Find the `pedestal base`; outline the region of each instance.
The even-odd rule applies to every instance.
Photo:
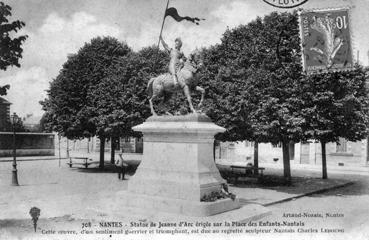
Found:
[[[160,197],[147,195],[130,193],[129,191],[121,193],[120,198],[124,206],[132,208],[146,209],[152,211],[164,212],[182,215],[200,217],[209,216],[225,212],[236,209],[241,207],[238,199],[232,200],[230,198],[218,200],[214,202],[187,201],[187,200]]]
[[[164,117],[152,117],[142,124],[133,128],[136,131],[143,132],[144,149],[142,161],[135,174],[128,183],[127,197],[125,203],[127,206],[143,208],[186,215],[201,216],[208,216],[238,208],[240,207],[238,200],[224,199],[218,200],[214,202],[201,202],[200,199],[207,195],[217,192],[218,193],[222,191],[222,185],[226,182],[221,176],[214,162],[213,153],[214,135],[225,130],[211,122],[207,116],[202,114],[191,114],[193,115]]]

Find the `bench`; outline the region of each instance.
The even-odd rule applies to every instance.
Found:
[[[70,157],[70,161],[67,163],[65,164],[69,165],[70,169],[73,165],[81,165],[85,167],[85,169],[86,167],[87,169],[90,164],[93,164],[93,162],[88,162],[93,160],[86,157]],[[84,160],[81,162],[76,162],[72,160]]]
[[[230,180],[230,178],[234,178],[234,182],[237,183],[239,177],[256,177],[260,180],[263,176],[263,171],[266,169],[262,167],[247,166],[231,165],[230,168],[231,168],[231,172],[230,173],[227,177],[228,180]],[[257,171],[257,174],[254,173]]]

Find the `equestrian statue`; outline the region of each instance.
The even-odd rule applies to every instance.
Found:
[[[181,51],[182,43],[180,38],[175,39],[175,48],[169,48],[160,35],[160,40],[164,48],[170,55],[169,72],[150,79],[147,86],[147,91],[150,98],[149,101],[152,115],[157,115],[153,106],[153,100],[158,97],[163,96],[170,97],[174,92],[183,91],[188,101],[191,112],[196,114],[196,111],[193,106],[191,98],[191,91],[195,90],[201,93],[201,99],[198,107],[201,107],[204,99],[205,90],[197,85],[198,84],[198,80],[196,76],[199,70],[203,65],[200,53],[196,51],[190,55],[188,60]]]

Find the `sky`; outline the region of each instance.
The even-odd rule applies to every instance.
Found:
[[[85,43],[98,36],[111,36],[126,42],[133,50],[138,50],[144,47],[157,44],[167,0],[8,0],[2,1],[12,7],[12,20],[18,19],[24,21],[26,25],[18,34],[27,34],[28,38],[23,45],[24,50],[20,68],[13,67],[5,71],[0,71],[0,85],[10,84],[11,88],[5,98],[12,103],[11,110],[21,116],[31,115],[40,117],[43,113],[39,101],[47,97],[46,91],[49,87],[49,83],[55,79],[67,58],[69,54],[76,53]],[[263,16],[274,11],[282,12],[287,10],[273,7],[260,0],[170,0],[169,7],[176,7],[180,15],[205,18],[199,25],[184,21],[176,22],[170,18],[166,19],[162,35],[168,44],[172,45],[174,39],[179,36],[183,41],[183,52],[188,54],[197,48],[206,47],[219,43],[223,33],[227,28],[231,29],[241,24],[246,24],[258,16]],[[354,57],[359,59],[362,64],[368,65],[369,29],[369,0],[310,0],[305,4],[299,7],[306,9],[320,9],[346,7],[350,7],[351,25]]]

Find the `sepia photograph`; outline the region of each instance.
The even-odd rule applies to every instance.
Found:
[[[369,0],[49,0],[0,0],[0,240],[56,240],[233,239],[369,240]]]

